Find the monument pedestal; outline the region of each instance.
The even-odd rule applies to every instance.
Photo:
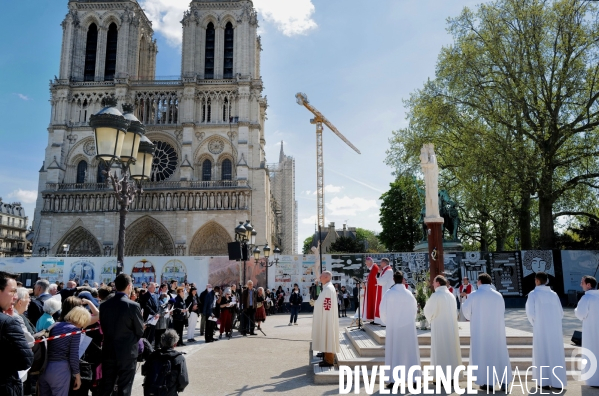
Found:
[[[444,270],[443,251],[443,227],[444,219],[440,217],[438,218],[425,218],[424,221],[428,228],[428,245],[429,261],[430,279],[431,285],[436,275],[443,275]]]

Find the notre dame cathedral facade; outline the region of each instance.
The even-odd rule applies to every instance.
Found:
[[[182,44],[181,77],[167,80],[155,77],[157,48],[150,22],[136,0],[70,0],[64,21],[59,74],[50,84],[52,110],[44,162],[40,173],[34,225],[34,254],[63,255],[63,244],[70,244],[69,256],[115,255],[119,221],[118,208],[111,187],[105,182],[102,164],[96,158],[93,132],[88,123],[91,115],[100,110],[102,97],[115,96],[121,104],[134,104],[137,118],[145,125],[146,135],[157,147],[150,181],[143,183],[143,193],[135,198],[127,218],[125,256],[190,255],[204,256],[227,255],[227,243],[234,240],[234,229],[239,222],[249,219],[257,232],[256,244],[280,247],[284,254],[293,254],[297,251],[296,216],[287,215],[295,212],[295,197],[282,199],[271,187],[271,177],[280,190],[294,191],[294,177],[280,179],[286,172],[290,174],[288,157],[282,157],[279,164],[267,165],[265,158],[265,119],[267,103],[260,74],[260,39],[257,34],[257,15],[250,0],[193,0],[182,18]]]

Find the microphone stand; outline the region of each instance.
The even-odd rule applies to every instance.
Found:
[[[357,283],[358,287],[358,320],[357,329],[353,329],[349,331],[357,330],[361,331],[365,331],[362,327],[361,314],[362,306],[362,302],[360,301],[360,297],[361,285],[366,283],[355,277],[353,277],[353,280]],[[349,326],[348,328],[357,327],[355,326]]]

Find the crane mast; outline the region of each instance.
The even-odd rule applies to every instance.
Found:
[[[317,214],[319,230],[323,229],[325,221],[324,212],[324,166],[323,143],[323,124],[325,125],[342,140],[355,151],[359,154],[361,154],[359,150],[344,136],[339,132],[335,126],[326,119],[316,108],[309,104],[306,94],[302,93],[296,93],[296,99],[298,104],[303,106],[314,115],[314,118],[310,120],[311,124],[315,124],[316,126],[317,182]]]

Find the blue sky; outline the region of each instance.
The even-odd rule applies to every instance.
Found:
[[[299,243],[313,232],[316,219],[316,155],[314,126],[309,123],[310,113],[295,103],[294,93],[305,92],[310,100],[363,154],[359,155],[326,129],[324,140],[326,222],[378,230],[379,198],[392,180],[391,169],[383,163],[391,132],[406,125],[403,99],[434,75],[436,59],[440,49],[452,41],[446,31],[446,18],[458,15],[464,6],[473,7],[481,0],[378,0],[374,1],[342,0],[254,0],[259,13],[262,42],[261,72],[269,105],[266,126],[267,162],[277,162],[281,139],[286,153],[296,158],[296,196],[299,206]],[[0,24],[0,80],[0,106],[2,117],[0,125],[0,196],[5,201],[21,201],[32,221],[38,182],[38,173],[44,156],[50,112],[48,83],[58,72],[62,32],[61,23],[67,11],[68,0],[21,0],[5,5]],[[159,76],[179,75],[180,71],[180,19],[190,0],[139,0],[153,20],[159,47],[157,70]]]

